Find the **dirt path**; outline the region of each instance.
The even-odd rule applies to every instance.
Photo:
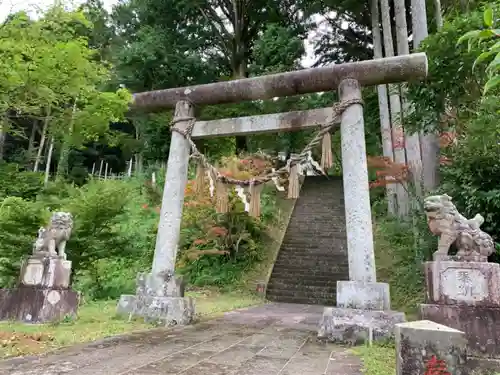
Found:
[[[316,327],[323,309],[318,306],[279,304],[269,304],[227,313],[223,318],[187,327],[168,330],[160,329],[109,339],[88,345],[69,348],[47,356],[17,358],[0,362],[0,374],[21,375],[99,375],[237,375],[360,375],[360,360],[345,348],[316,342]]]

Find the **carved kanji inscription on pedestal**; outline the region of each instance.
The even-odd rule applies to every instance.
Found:
[[[481,270],[475,269],[448,268],[441,273],[441,281],[442,293],[447,297],[455,300],[467,302],[473,302],[480,301],[488,297],[488,280]]]

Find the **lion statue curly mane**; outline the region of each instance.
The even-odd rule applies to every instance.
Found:
[[[54,212],[47,227],[41,227],[38,232],[38,237],[34,244],[33,253],[46,253],[50,256],[58,256],[66,260],[66,255],[65,250],[67,242],[70,238],[73,226],[73,218],[71,213],[63,212]]]
[[[453,243],[457,248],[457,255],[462,256],[489,256],[494,252],[495,246],[491,236],[480,229],[480,226],[484,223],[484,219],[479,213],[472,219],[467,219],[459,213],[450,196],[444,194],[425,197],[424,204],[424,210],[426,215],[429,228],[432,233],[439,236],[438,249],[436,254],[447,255],[450,247]]]

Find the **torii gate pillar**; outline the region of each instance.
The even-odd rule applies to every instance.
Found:
[[[319,325],[318,337],[332,342],[347,343],[355,343],[392,336],[395,324],[405,322],[405,313],[390,311],[390,293],[388,284],[376,282],[376,275],[371,210],[365,140],[363,109],[361,105],[355,104],[345,110],[341,119],[341,141],[343,178],[349,270],[349,281],[337,281],[336,296],[337,308],[326,307]],[[361,88],[359,82],[353,79],[344,79],[339,86],[340,101],[352,99],[361,99]]]

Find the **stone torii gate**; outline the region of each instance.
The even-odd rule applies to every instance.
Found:
[[[361,87],[402,82],[425,78],[427,74],[427,59],[424,53],[407,55],[307,69],[259,77],[140,93],[134,95],[132,109],[151,112],[175,108],[174,120],[178,129],[185,130],[194,114],[194,105],[212,105],[328,91],[339,89],[340,102],[352,99],[361,99]],[[389,310],[389,288],[387,284],[377,283],[376,278],[363,113],[362,104],[353,104],[342,113],[340,121],[342,159],[349,269],[349,281],[338,282],[337,306],[365,310]],[[159,225],[151,274],[138,274],[137,296],[123,294],[118,305],[118,312],[139,315],[152,319],[185,324],[191,322],[194,312],[194,305],[190,298],[184,297],[183,283],[174,276],[175,263],[180,235],[184,190],[187,182],[190,144],[179,132],[172,132]],[[228,119],[196,122],[191,134],[193,139],[219,136],[246,135],[270,132],[291,131],[320,126],[333,121],[335,115],[332,108],[321,109]],[[325,311],[325,316],[331,315],[331,311]]]

